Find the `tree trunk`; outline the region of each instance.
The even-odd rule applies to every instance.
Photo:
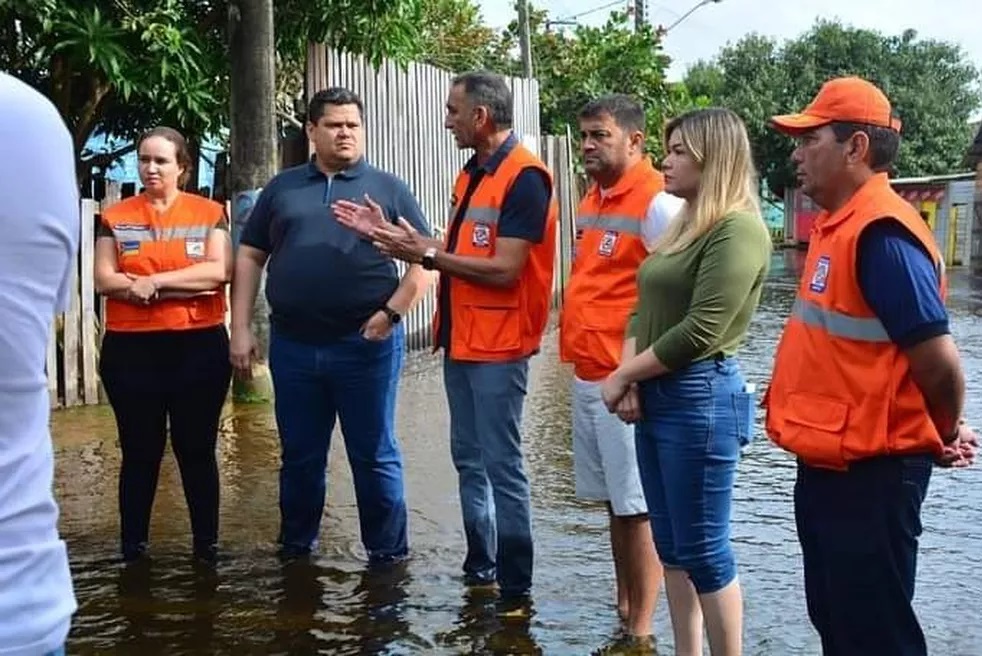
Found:
[[[277,172],[277,157],[275,107],[273,0],[230,0],[228,29],[231,65],[231,105],[230,164],[228,188],[232,209],[232,228],[233,242],[237,249],[239,237],[260,189]],[[268,351],[269,325],[263,283],[257,296],[252,325],[260,344],[262,361],[253,373],[252,382],[235,381],[232,398],[237,401],[265,401],[271,397],[271,387],[266,357]]]

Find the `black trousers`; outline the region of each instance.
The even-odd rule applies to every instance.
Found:
[[[169,426],[172,446],[179,467],[191,521],[195,550],[213,548],[217,542],[219,519],[219,481],[215,450],[221,411],[228,392],[232,372],[229,357],[229,338],[224,325],[213,328],[139,333],[127,332],[106,332],[100,358],[100,374],[115,415],[122,457],[119,485],[119,506],[123,556],[142,551],[148,541],[150,517]]]
[[[929,456],[896,456],[870,459],[852,464],[847,472],[830,471],[799,464],[795,492],[795,506],[798,534],[803,554],[806,598],[810,619],[820,635],[824,656],[927,656],[924,636],[913,608],[918,540],[922,530],[920,512],[928,487],[934,460]]]

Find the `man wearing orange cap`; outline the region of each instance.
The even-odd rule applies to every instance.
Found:
[[[824,654],[918,656],[927,654],[924,636],[912,607],[921,508],[933,466],[968,466],[974,459],[977,437],[960,420],[964,399],[964,381],[959,356],[948,329],[944,264],[931,231],[914,208],[892,190],[887,173],[898,151],[900,125],[884,93],[860,78],[837,78],[826,83],[803,113],[772,118],[774,128],[798,140],[792,158],[802,190],[823,209],[814,226],[798,295],[777,351],[772,379],[765,398],[767,433],[776,444],[798,456],[794,511],[803,558],[808,613],[821,638]]]

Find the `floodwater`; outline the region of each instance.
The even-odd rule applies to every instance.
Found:
[[[366,574],[351,481],[341,440],[336,434],[329,465],[329,498],[322,528],[322,553],[311,563],[283,566],[276,560],[278,443],[270,407],[226,407],[219,448],[222,477],[222,546],[225,556],[214,573],[195,571],[188,559],[189,527],[178,472],[169,451],[163,466],[152,526],[151,564],[126,568],[114,562],[117,544],[116,485],[119,459],[112,419],[107,407],[56,412],[53,421],[56,456],[56,490],[61,509],[61,530],[68,543],[79,607],[68,643],[69,654],[586,654],[610,639],[617,626],[604,511],[574,500],[569,419],[569,370],[558,364],[554,334],[532,367],[525,419],[525,451],[532,492],[536,561],[534,585],[535,614],[527,624],[496,620],[489,597],[469,597],[458,576],[464,548],[454,471],[449,457],[447,412],[438,360],[426,354],[410,357],[400,391],[398,425],[404,452],[413,559],[401,571]],[[733,532],[745,593],[745,653],[755,656],[821,653],[806,615],[792,510],[793,462],[759,434],[746,451],[738,475]],[[932,653],[954,656],[982,655],[982,629],[974,611],[982,591],[982,573],[976,564],[982,549],[982,469],[936,472],[925,504],[916,603]],[[801,252],[776,253],[772,273],[741,358],[747,378],[761,386],[767,380],[778,335],[791,306]],[[982,325],[975,319],[982,310],[982,280],[955,275],[950,303],[953,329],[963,355],[969,387],[968,419],[982,426]],[[666,604],[662,595],[655,622],[660,654],[673,653]]]

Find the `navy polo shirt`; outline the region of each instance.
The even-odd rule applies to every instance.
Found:
[[[930,256],[921,243],[898,221],[885,219],[868,226],[860,236],[857,259],[858,279],[861,292],[870,307],[883,324],[892,341],[901,349],[907,349],[929,339],[949,333],[948,315],[939,290],[939,275]]]
[[[269,254],[266,284],[266,292],[273,328],[290,339],[315,344],[327,343],[358,330],[366,320],[386,303],[399,285],[398,271],[392,259],[382,254],[368,241],[336,221],[330,205],[341,198],[363,203],[366,193],[384,209],[387,218],[394,222],[402,216],[421,233],[429,237],[430,230],[415,197],[402,180],[369,164],[363,158],[347,169],[328,177],[312,162],[282,171],[271,180],[262,191],[243,231],[240,242]]]
[[[520,172],[503,199],[497,226],[497,237],[522,239],[537,245],[543,241],[552,193],[552,186],[547,176],[536,168],[527,168]],[[466,212],[473,194],[484,175],[494,173],[507,156],[519,143],[513,132],[508,138],[483,165],[478,165],[476,154],[466,163],[464,169],[471,177],[467,188],[452,222],[447,243],[449,253],[455,252],[462,223],[460,219]],[[440,288],[440,321],[436,343],[445,349],[449,349],[451,324],[451,294],[448,274],[441,273]]]

